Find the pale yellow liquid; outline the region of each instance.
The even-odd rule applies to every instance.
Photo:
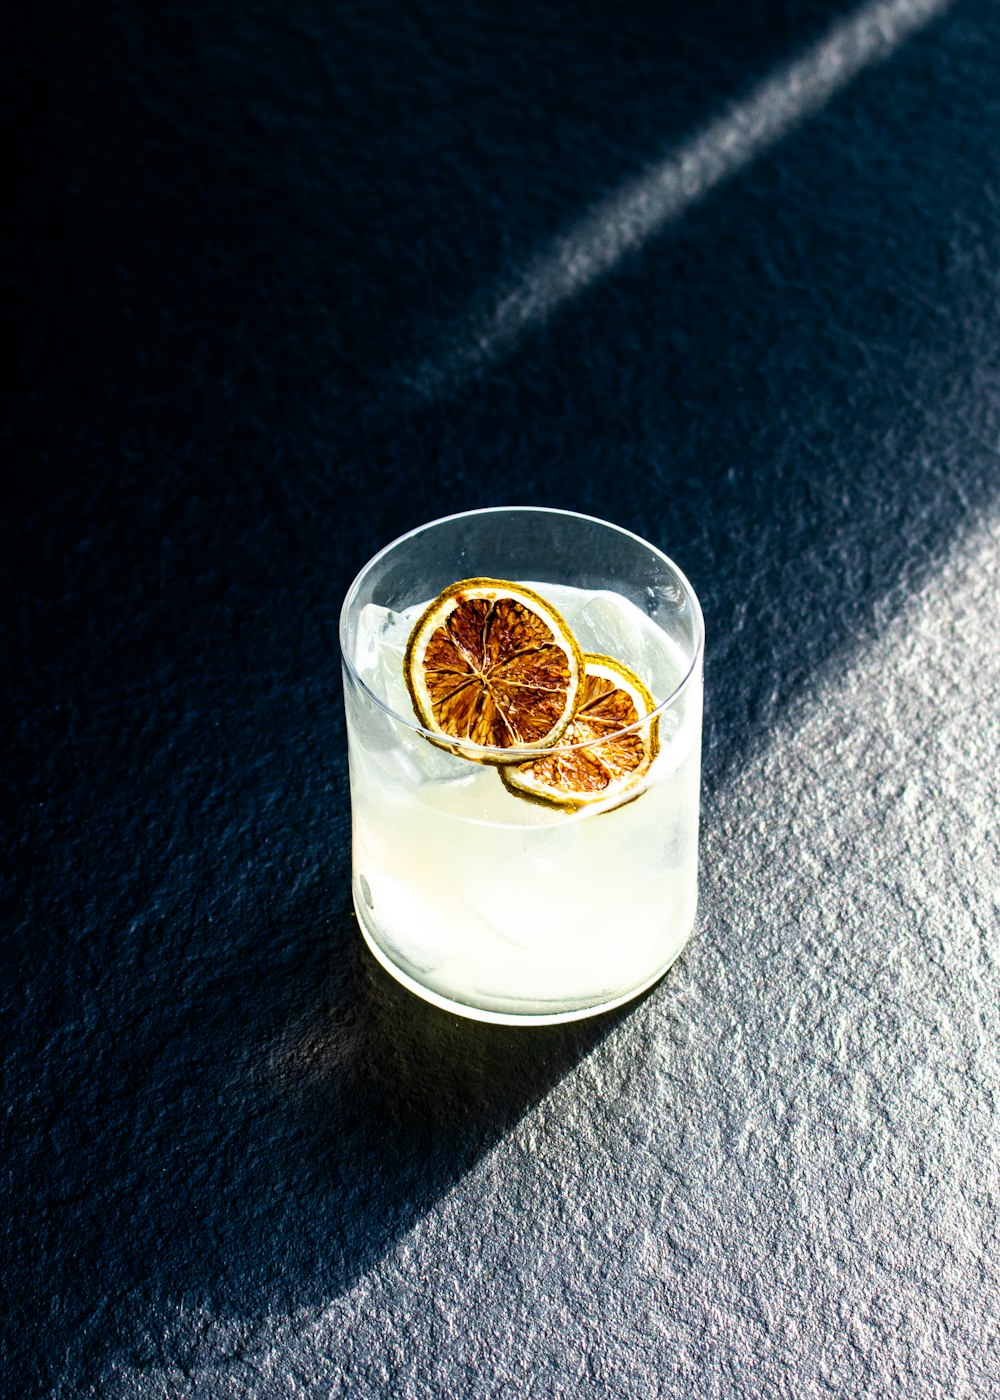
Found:
[[[660,752],[634,800],[609,810],[585,808],[573,814],[540,806],[508,793],[493,769],[447,755],[392,720],[359,691],[348,688],[356,908],[370,946],[389,970],[433,1000],[487,1019],[561,1019],[619,1003],[656,979],[677,956],[691,932],[696,905],[701,709],[700,684],[690,684],[660,722]],[[674,643],[632,605],[607,593],[599,595],[535,584],[566,617],[586,650],[607,652],[638,668],[656,696],[668,695],[683,677],[683,660]],[[392,693],[383,697],[405,714],[390,664],[382,672]],[[642,657],[619,656],[628,639]]]

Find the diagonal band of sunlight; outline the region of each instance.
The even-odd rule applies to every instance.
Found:
[[[578,222],[559,234],[491,297],[486,310],[476,310],[447,328],[442,338],[447,347],[439,356],[425,359],[408,378],[420,396],[432,399],[510,353],[531,329],[545,322],[562,304],[600,279],[621,261],[818,110],[865,69],[887,58],[908,38],[950,7],[954,0],[870,0],[798,57],[784,64],[698,133],[628,180]]]

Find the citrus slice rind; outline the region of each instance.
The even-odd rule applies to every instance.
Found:
[[[652,696],[641,680],[627,667],[611,657],[585,653],[583,679],[574,715],[562,735],[559,749],[500,769],[501,780],[511,794],[570,812],[588,806],[617,807],[639,795],[636,789],[658,754],[658,720],[654,717],[646,724],[638,723],[656,707]]]
[[[459,755],[482,763],[501,764],[510,761],[508,750],[535,751],[549,747],[560,738],[574,715],[583,672],[583,658],[573,633],[557,611],[534,591],[504,580],[472,577],[451,585],[429,604],[412,628],[404,659],[404,674],[414,710],[424,729],[441,737],[433,741]]]

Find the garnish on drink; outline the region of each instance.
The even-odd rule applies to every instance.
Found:
[[[412,630],[404,661],[405,678],[416,713],[425,728],[445,738],[459,739],[477,746],[479,753],[460,752],[485,763],[504,763],[503,750],[545,748],[558,741],[574,715],[583,669],[582,656],[574,636],[558,612],[531,590],[505,581],[478,578],[459,581],[446,589],[427,606]]]
[[[427,606],[412,629],[404,660],[405,678],[416,713],[426,730],[476,747],[454,748],[462,756],[498,766],[504,786],[513,795],[571,811],[628,796],[657,756],[657,720],[639,723],[656,708],[650,692],[629,667],[609,656],[583,653],[562,615],[533,589],[498,579],[465,579],[448,587]],[[511,763],[507,750],[538,750],[538,756]]]
[[[584,678],[575,714],[562,735],[559,750],[520,764],[504,766],[499,773],[509,792],[554,806],[574,810],[591,803],[608,802],[629,792],[650,767],[658,752],[656,718],[644,726],[637,723],[655,708],[653,698],[637,676],[620,662],[605,656],[586,654]]]

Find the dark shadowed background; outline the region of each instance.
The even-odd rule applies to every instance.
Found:
[[[7,21],[2,88],[9,156],[2,275],[9,354],[3,379],[4,835],[2,1390],[12,1396],[998,1396],[1000,642],[1000,11],[986,0],[645,3],[258,3],[57,3]],[[584,1025],[522,1032],[458,1021],[397,990],[363,950],[350,909],[348,790],[336,626],[341,596],[369,554],[403,530],[453,510],[512,502],[576,508],[636,530],[675,557],[703,598],[708,636],[701,910],[694,940],[668,977],[638,1004]]]

